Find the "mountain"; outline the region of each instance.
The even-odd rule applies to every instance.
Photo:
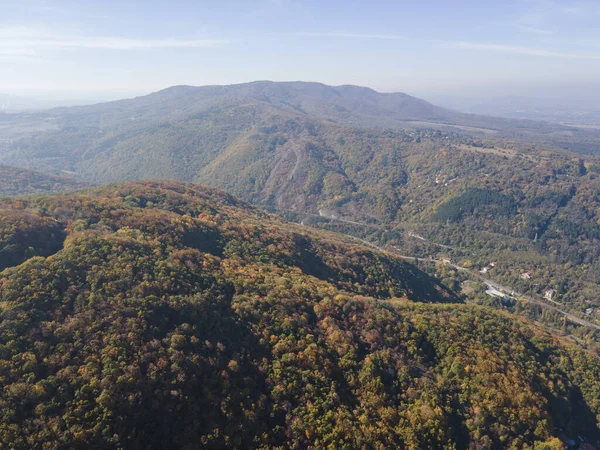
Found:
[[[143,97],[82,107],[61,108],[39,113],[8,114],[0,118],[0,162],[43,170],[74,172],[86,181],[111,182],[131,179],[160,178],[203,182],[202,169],[210,172],[209,163],[218,164],[227,152],[252,152],[255,147],[272,143],[251,141],[267,130],[279,129],[289,134],[299,128],[307,129],[310,136],[323,140],[331,127],[343,134],[347,128],[363,133],[385,136],[381,129],[398,130],[426,128],[496,139],[511,138],[529,139],[535,141],[552,139],[558,145],[575,147],[582,150],[595,148],[600,139],[595,131],[531,121],[520,121],[465,114],[437,107],[419,99],[403,94],[382,94],[367,88],[352,86],[333,87],[315,83],[292,82],[288,83],[256,82],[241,85],[200,87],[178,86]]]
[[[37,171],[16,167],[0,165],[0,197],[49,193],[63,191],[80,189],[86,186],[87,184],[78,180],[56,176]]]
[[[294,221],[348,233],[404,255],[426,259],[451,260],[471,270],[476,278],[492,261],[498,264],[488,275],[512,291],[542,300],[547,291],[554,291],[550,304],[586,320],[600,321],[600,177],[600,158],[564,150],[598,149],[593,132],[548,124],[467,115],[440,108],[403,94],[384,94],[354,86],[333,87],[315,83],[281,83],[259,82],[240,85],[199,87],[179,86],[139,98],[82,107],[62,108],[45,112],[0,116],[0,133],[11,133],[0,153],[1,161],[61,174],[66,171],[87,182],[102,183],[136,179],[174,179],[211,185],[228,191],[246,201],[276,211]],[[562,317],[535,310],[528,303],[528,316],[553,327],[567,330],[592,347],[600,340],[599,333],[562,323]],[[431,264],[432,275],[444,273],[445,281],[460,293],[468,280],[462,271],[443,271]],[[485,289],[478,289],[481,303],[490,303]],[[517,310],[526,303],[518,301]]]
[[[0,441],[5,448],[199,449],[210,448],[563,448],[563,443],[578,438],[590,444],[600,437],[600,359],[528,322],[488,308],[463,304],[445,287],[396,256],[361,247],[352,239],[288,223],[213,188],[174,182],[141,182],[118,184],[72,194],[4,200],[0,203],[1,262],[0,292]]]
[[[477,127],[494,130],[508,130],[515,128],[532,131],[547,131],[568,130],[570,128],[530,121],[518,121],[468,114],[435,106],[425,101],[403,93],[379,93],[369,88],[349,85],[341,86],[330,86],[319,83],[299,82],[279,82],[260,81],[238,85],[194,87],[190,86],[175,86],[143,97],[88,106],[58,109],[50,114],[67,120],[72,123],[85,123],[102,116],[103,125],[115,125],[134,116],[136,121],[145,121],[183,118],[215,108],[237,107],[241,104],[251,104],[272,107],[280,111],[338,123],[364,126],[368,125],[380,127],[406,126],[405,122],[429,122],[440,125]]]
[[[333,87],[315,83],[292,82],[288,83],[256,82],[241,85],[197,87],[182,86],[170,88],[144,97],[82,107],[60,108],[41,113],[12,114],[0,118],[0,142],[5,141],[0,159],[4,163],[48,170],[65,170],[77,172],[81,177],[99,182],[152,177],[197,181],[198,171],[244,137],[252,136],[259,129],[274,125],[282,127],[290,120],[326,125],[379,129],[431,128],[471,135],[549,142],[585,151],[596,151],[600,132],[532,121],[520,121],[465,114],[437,107],[419,99],[403,94],[382,94],[367,88],[352,86]]]

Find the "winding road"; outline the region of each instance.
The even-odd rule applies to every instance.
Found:
[[[429,258],[421,258],[414,256],[401,255],[396,247],[391,253],[405,260],[414,262],[418,260],[423,262],[447,264],[459,271],[466,273],[484,283],[489,287],[506,294],[506,296],[516,301],[530,303],[555,312],[561,314],[573,323],[600,331],[600,325],[599,325],[578,317],[544,300],[532,297],[521,293],[509,287],[504,286],[473,271],[457,265],[440,260]],[[298,211],[285,210],[287,211],[304,214],[309,216],[322,217],[342,222],[374,227],[373,225],[346,220],[330,215],[322,214],[320,209],[319,215]],[[346,234],[346,236],[356,241],[375,249],[385,252],[391,252],[390,249],[383,248],[365,240],[352,236]],[[449,247],[434,243],[422,237],[410,232],[410,236],[435,244],[441,247]]]

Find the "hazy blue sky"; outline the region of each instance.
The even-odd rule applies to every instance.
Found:
[[[600,79],[600,1],[532,0],[394,0],[222,0],[218,1],[90,0],[0,0],[0,92],[30,95],[84,95],[106,93],[118,96],[152,91],[176,84],[227,84],[262,79],[319,81],[330,84],[361,84],[385,91],[403,91],[416,94],[445,92],[465,95],[486,92],[502,94],[516,94],[591,85]]]

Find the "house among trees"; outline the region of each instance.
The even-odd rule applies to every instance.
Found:
[[[545,292],[544,297],[545,298],[549,300],[553,300],[552,299],[555,293],[554,289],[549,289]]]
[[[528,273],[523,273],[522,275],[521,273],[521,278],[525,280],[527,280],[531,279],[531,275]]]
[[[490,270],[494,268],[496,264],[496,262],[490,262],[487,266],[480,270],[480,273],[484,274],[488,272]]]

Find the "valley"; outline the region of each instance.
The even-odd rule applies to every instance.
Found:
[[[562,304],[547,298],[536,298],[517,291],[515,288],[500,284],[492,279],[485,277],[471,269],[454,264],[448,259],[435,259],[425,256],[409,256],[402,254],[402,249],[397,246],[388,246],[384,248],[364,239],[353,237],[356,241],[380,251],[393,253],[401,258],[414,264],[425,263],[433,264],[437,266],[449,266],[465,277],[457,277],[463,283],[467,280],[475,280],[483,283],[489,290],[484,291],[487,295],[502,299],[502,301],[496,305],[505,308],[511,302],[515,303],[519,302],[527,308],[531,306],[540,307],[540,311],[549,310],[565,318],[574,325],[583,327],[579,331],[585,330],[600,331],[600,325],[565,311]],[[357,225],[364,227],[375,227],[377,226],[347,220],[319,211],[319,215],[305,213],[301,215],[316,217],[324,217],[330,220]],[[597,348],[595,336],[590,341],[588,333],[587,342],[575,336],[568,334],[566,335],[583,346],[588,347]],[[414,238],[440,248],[455,250],[455,248],[433,242],[409,231],[408,237]],[[542,325],[548,325],[549,329],[553,329],[557,325],[543,320],[543,314],[539,317],[535,314],[528,316]],[[473,292],[464,292],[468,299],[473,299]],[[423,268],[435,277],[439,277],[438,273]],[[562,333],[566,334],[567,328],[563,321]],[[299,224],[304,225],[304,220]]]
[[[348,234],[384,248],[398,248],[401,254],[427,259],[452,259],[454,265],[481,270],[491,261],[499,263],[489,276],[494,282],[533,298],[540,298],[551,288],[562,311],[600,325],[600,158],[583,148],[598,148],[596,131],[553,124],[469,115],[443,109],[403,94],[384,94],[354,86],[333,87],[315,83],[284,83],[259,82],[240,85],[199,87],[180,86],[133,99],[82,107],[61,108],[35,113],[4,115],[4,123],[52,123],[52,129],[25,133],[1,147],[0,161],[79,180],[75,183],[101,184],[135,179],[176,179],[215,186],[295,222]],[[434,271],[456,292],[462,293],[462,275],[456,271]],[[557,317],[527,308],[530,316],[558,329],[564,328]],[[598,343],[597,333],[571,329],[592,348]],[[477,301],[491,305],[483,292]]]

